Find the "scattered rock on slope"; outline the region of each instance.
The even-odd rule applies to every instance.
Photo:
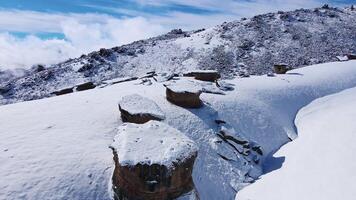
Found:
[[[195,71],[190,71],[186,73],[184,73],[184,76],[193,77],[198,80],[205,81],[209,81],[214,82],[218,80],[221,76],[218,72],[219,71],[211,70],[193,70]]]
[[[169,85],[166,85],[166,97],[168,101],[176,105],[187,108],[198,108],[202,106],[202,102],[200,99],[200,95],[202,92],[202,88],[193,82],[187,81],[178,81],[180,82],[173,83]]]
[[[163,112],[155,102],[147,98],[141,96],[137,94],[133,94],[133,95],[126,96],[122,98],[122,99],[119,103],[119,108],[123,122],[127,122],[141,124],[145,123],[151,120],[160,120],[158,121],[165,119],[165,115]]]
[[[118,199],[140,199],[151,200],[174,199],[193,190],[194,186],[192,178],[192,172],[194,163],[198,149],[196,144],[182,133],[175,129],[163,123],[156,121],[151,121],[143,125],[130,124],[125,124],[119,127],[118,133],[112,145],[114,152],[115,168],[113,176],[113,186],[115,194]]]

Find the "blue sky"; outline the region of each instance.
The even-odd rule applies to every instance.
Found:
[[[282,10],[292,10],[298,8],[309,8],[318,7],[325,3],[335,6],[344,6],[348,4],[356,4],[356,0],[224,0],[0,0],[0,47],[0,68],[28,67],[36,63],[51,64],[95,50],[102,47],[112,47],[164,33],[172,28],[195,29],[216,25],[220,23],[267,12]]]

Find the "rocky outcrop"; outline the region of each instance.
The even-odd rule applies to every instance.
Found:
[[[112,146],[114,153],[115,168],[112,180],[116,199],[145,200],[159,200],[174,199],[193,190],[194,186],[192,178],[192,172],[195,159],[197,156],[197,148],[196,144],[182,133],[175,129],[165,124],[155,121],[151,121],[143,125],[125,124],[119,128],[118,134]]]
[[[198,80],[207,81],[209,81],[214,82],[218,80],[221,76],[218,71],[212,70],[195,70],[197,71],[192,71],[182,74],[185,76],[189,77],[193,77]]]
[[[72,93],[73,93],[73,87],[69,88],[67,88],[61,89],[57,91],[52,92],[52,94],[57,95],[58,96],[67,94]]]
[[[202,88],[198,87],[198,86],[191,83],[186,82],[184,83],[178,83],[170,85],[166,85],[166,97],[168,101],[176,105],[187,108],[200,108],[203,104],[201,100],[200,99],[200,95],[202,92]]]
[[[141,96],[137,94],[133,94],[135,95],[131,95],[123,97],[121,101],[119,103],[119,108],[121,115],[122,120],[123,122],[127,122],[141,124],[145,123],[151,120],[158,120],[158,121],[162,120],[166,117],[165,116],[163,112],[155,102],[147,98]]]
[[[87,83],[83,83],[76,86],[76,91],[82,91],[92,89],[96,87],[96,85],[92,82],[85,82]]]
[[[277,74],[285,74],[288,70],[288,66],[285,64],[275,64],[274,67],[274,72]]]
[[[348,54],[347,57],[349,60],[356,60],[356,54]]]

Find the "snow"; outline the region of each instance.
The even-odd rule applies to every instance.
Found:
[[[272,172],[261,177],[261,179],[244,189],[238,194],[236,199],[241,200],[283,200],[318,199],[329,200],[340,199],[351,200],[355,198],[356,194],[356,175],[355,171],[356,167],[356,159],[355,155],[356,149],[355,143],[356,123],[355,125],[356,113],[356,87],[348,90],[316,100],[299,111],[295,121],[299,135],[298,139],[282,147],[275,155],[275,157],[285,157],[285,161],[280,169]]]
[[[111,178],[114,164],[112,151],[109,147],[118,131],[118,127],[122,124],[117,107],[117,101],[128,95],[138,94],[155,102],[165,114],[165,118],[162,122],[167,124],[183,133],[197,144],[199,151],[193,171],[193,179],[200,199],[233,199],[237,191],[248,184],[246,174],[256,169],[228,145],[222,146],[216,150],[213,141],[219,141],[217,134],[220,129],[215,122],[216,119],[224,120],[232,136],[245,139],[261,146],[265,157],[269,156],[296,135],[294,120],[298,110],[318,98],[356,86],[356,60],[315,65],[290,71],[286,74],[273,77],[261,76],[252,76],[248,78],[230,80],[225,82],[236,85],[234,91],[225,91],[226,95],[200,94],[205,106],[199,109],[185,109],[167,102],[163,84],[153,81],[151,86],[138,85],[136,81],[125,82],[93,90],[89,90],[45,99],[14,104],[0,107],[0,178],[0,199],[96,199],[105,200],[111,198]],[[234,156],[232,161],[223,160],[217,153]],[[181,81],[196,82],[191,78],[181,78]],[[263,157],[261,163],[265,162]]]
[[[119,101],[119,106],[130,114],[133,115],[148,114],[155,117],[159,119],[164,119],[165,115],[158,105],[153,101],[147,98],[141,96],[137,94],[133,94],[133,95],[124,96],[120,102]]]
[[[198,148],[194,141],[193,141],[176,129],[164,123],[156,121],[149,121],[148,123],[140,125],[127,123],[119,127],[118,133],[115,137],[114,142],[111,146],[118,154],[118,158],[120,166],[134,166],[138,164],[149,164],[147,165],[157,164],[166,166],[169,171],[175,166],[172,164],[183,162],[197,153]]]

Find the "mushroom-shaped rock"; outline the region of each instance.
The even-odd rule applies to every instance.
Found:
[[[198,80],[207,81],[215,82],[217,80],[221,77],[219,73],[217,71],[213,70],[197,70],[193,71],[190,71],[183,74],[185,76],[189,77],[193,77]]]
[[[182,81],[167,85],[166,86],[166,97],[168,101],[176,105],[187,108],[198,108],[202,106],[202,102],[199,97],[202,92],[202,87],[192,82],[188,81]]]
[[[165,116],[163,112],[155,102],[147,98],[141,96],[137,94],[133,94],[133,95],[126,96],[122,98],[122,99],[119,103],[119,109],[121,113],[121,117],[124,122],[129,122],[133,123],[142,124],[147,122],[151,120],[160,120],[158,121],[165,119]]]
[[[277,74],[286,74],[286,73],[288,70],[288,66],[285,64],[275,64],[274,67],[274,72]]]
[[[197,155],[198,148],[195,142],[176,129],[166,124],[156,121],[151,121],[144,124],[134,124],[126,123],[119,127],[118,132],[111,147],[114,153],[115,168],[113,176],[113,188],[116,196],[120,199],[140,199],[151,200],[174,199],[193,190],[194,186],[192,179],[192,172],[195,159]]]

